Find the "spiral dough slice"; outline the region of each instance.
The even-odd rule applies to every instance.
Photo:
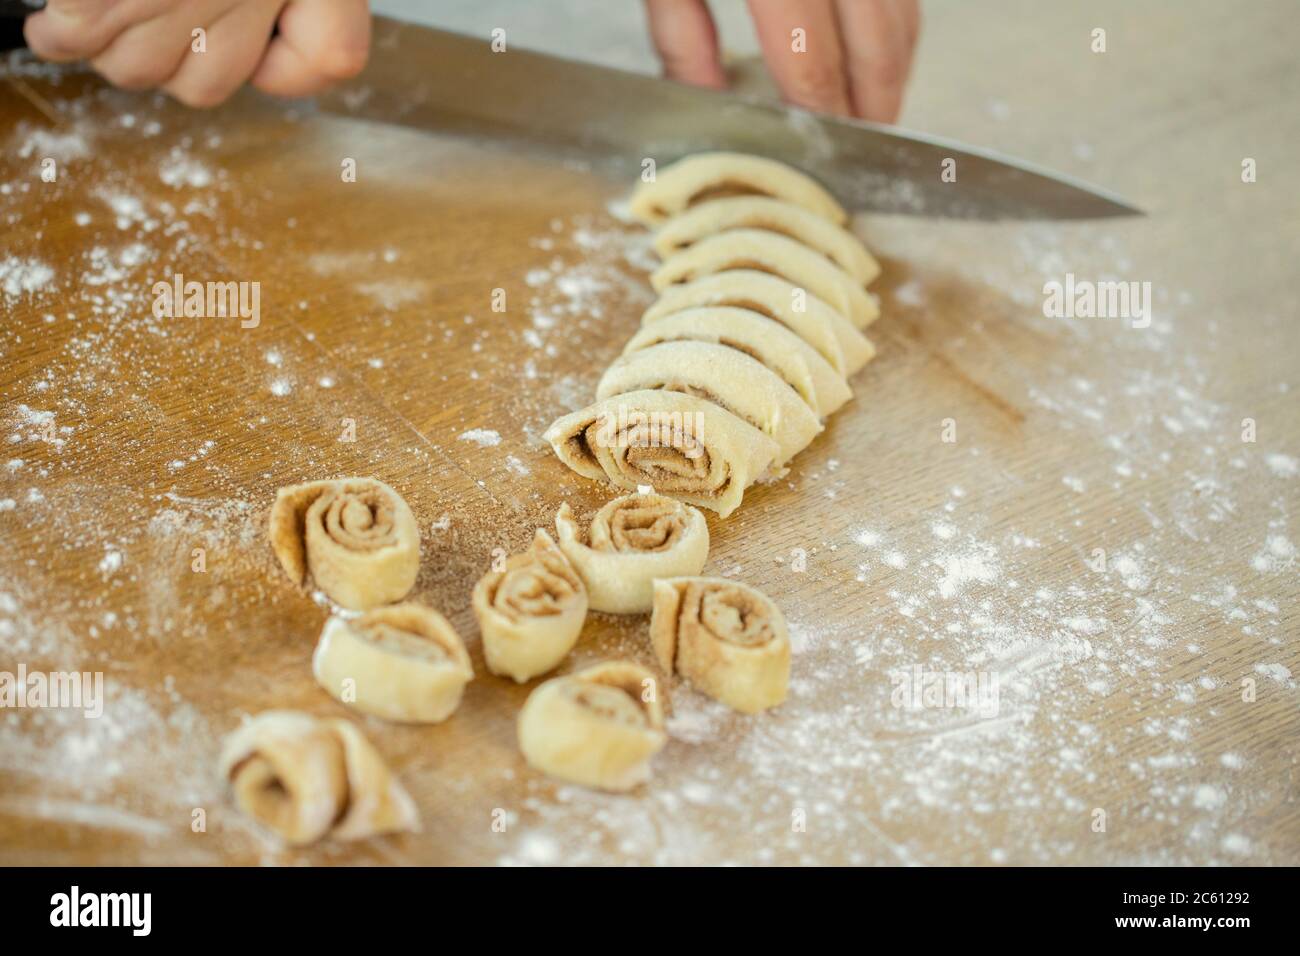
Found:
[[[786,625],[778,608],[764,594],[737,582],[721,578],[687,577],[655,581],[650,641],[664,671],[681,675],[702,692],[743,713],[753,713],[779,705],[786,699],[790,665],[790,645]]]
[[[521,684],[556,667],[575,645],[588,610],[588,596],[583,582],[566,557],[544,530],[537,530],[531,550],[508,559],[503,570],[488,572],[476,585],[472,594],[472,607],[480,627],[486,664],[495,675],[508,676]]]
[[[451,624],[439,612],[411,603],[375,609],[351,619],[333,617],[326,622],[313,658],[313,672],[318,682],[332,697],[359,711],[393,721],[416,723],[438,723],[452,714],[460,703],[464,686],[474,677],[469,654]]]
[[[658,494],[635,494],[617,498],[604,505],[593,517],[586,543],[567,503],[561,505],[555,520],[559,545],[585,583],[593,610],[621,614],[645,613],[651,611],[654,579],[699,574],[707,558],[709,543],[708,526],[701,511]]]
[[[642,326],[649,325],[688,308],[710,306],[731,306],[753,311],[784,325],[818,351],[834,368],[847,376],[855,373],[876,355],[874,346],[848,319],[817,297],[779,277],[751,269],[736,269],[705,276],[683,285],[675,285],[663,290],[661,296],[642,316]]]
[[[844,209],[824,188],[806,174],[778,161],[761,157],[729,152],[710,152],[689,156],[657,171],[653,181],[639,183],[630,200],[630,213],[645,225],[657,225],[693,206],[726,196],[751,195],[775,197],[797,205],[836,224],[842,224],[848,219]]]
[[[711,201],[688,210],[666,222],[654,236],[654,246],[660,257],[665,258],[709,236],[732,229],[751,228],[766,230],[787,236],[824,255],[861,284],[866,286],[880,274],[880,266],[857,237],[843,228],[792,203],[764,197],[742,196]]]
[[[273,550],[287,574],[296,584],[303,584],[309,573],[316,586],[340,604],[350,609],[363,610],[401,600],[413,587],[419,568],[419,541],[417,524],[407,504],[389,485],[375,479],[355,478],[311,482],[279,489],[270,517],[270,537]]]
[[[596,387],[598,400],[644,389],[661,389],[684,392],[705,399],[734,414],[773,438],[780,448],[776,464],[783,465],[806,446],[823,430],[815,411],[795,390],[760,362],[741,351],[722,345],[698,341],[671,341],[634,351],[619,358],[607,370]]]
[[[341,720],[321,720],[300,711],[264,711],[227,737],[220,760],[220,773],[230,783],[239,809],[290,843],[302,846],[326,836],[347,840],[406,830],[419,830],[418,814],[413,801],[372,746],[351,723]]]
[[[665,745],[663,706],[657,681],[650,671],[631,662],[605,662],[541,684],[530,695],[518,718],[518,737],[522,753],[530,766],[553,777],[585,786],[617,792],[629,790],[649,779],[651,758]]]
[[[650,277],[654,290],[662,292],[675,284],[690,282],[703,276],[738,269],[752,269],[781,277],[815,295],[839,311],[860,330],[879,318],[879,304],[875,297],[835,264],[797,241],[771,232],[753,229],[737,229],[715,234],[668,258]]]
[[[596,479],[604,477],[613,485],[631,491],[648,484],[659,493],[714,511],[725,518],[740,505],[745,490],[754,481],[780,473],[774,466],[780,447],[765,433],[711,402],[680,391],[644,390],[616,395],[558,419],[544,435],[562,461],[579,474]]]
[[[749,310],[730,307],[703,307],[683,310],[641,329],[624,348],[624,355],[669,341],[701,341],[726,346],[751,357],[779,376],[822,418],[840,409],[853,395],[844,377],[804,340],[779,323]]]

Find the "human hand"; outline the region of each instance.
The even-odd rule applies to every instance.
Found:
[[[45,9],[26,18],[24,32],[29,46],[40,58],[56,62],[85,60],[110,83],[128,89],[160,88],[188,106],[211,107],[223,102],[247,80],[266,93],[283,96],[308,96],[361,71],[369,54],[370,22],[367,0],[50,0]],[[203,29],[203,52],[195,51],[194,29]]]
[[[898,117],[920,27],[919,0],[757,0],[747,0],[765,61],[786,101],[811,110],[892,123]],[[645,0],[652,39],[669,77],[696,85],[718,88],[726,87],[715,26],[705,0]],[[803,30],[804,49],[800,51],[794,30]]]

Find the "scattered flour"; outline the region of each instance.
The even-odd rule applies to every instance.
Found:
[[[167,185],[178,189],[184,187],[200,189],[210,186],[213,181],[213,176],[207,166],[177,146],[170,153],[159,166],[159,178]]]
[[[47,289],[54,277],[53,269],[39,260],[28,258],[10,257],[0,261],[0,288],[4,293],[6,300],[14,299],[26,295],[35,295],[43,292]]]
[[[1149,336],[1124,335],[1081,324],[1070,335],[1115,339],[1107,374],[1060,367],[1024,368],[1026,429],[1044,421],[1057,442],[1096,446],[1097,460],[1074,459],[1048,473],[1012,475],[1011,504],[987,496],[1006,487],[994,464],[956,489],[930,475],[893,475],[930,493],[928,504],[887,500],[859,515],[826,509],[844,527],[808,547],[817,598],[783,603],[797,649],[790,703],[759,719],[742,717],[684,686],[673,690],[669,750],[657,761],[654,786],[632,797],[590,793],[530,775],[497,851],[503,864],[825,861],[830,853],[855,864],[1112,862],[1106,847],[1087,836],[1090,809],[1113,806],[1120,819],[1157,824],[1170,840],[1141,850],[1140,863],[1281,862],[1267,841],[1252,839],[1253,809],[1287,799],[1286,781],[1247,779],[1261,761],[1252,740],[1213,737],[1244,669],[1276,696],[1292,694],[1294,551],[1283,485],[1265,516],[1244,504],[1240,474],[1296,478],[1296,458],[1274,451],[1259,469],[1233,433],[1241,414],[1211,392],[1212,371],[1172,331],[1197,312],[1175,292],[1162,301]],[[63,214],[85,228],[78,275],[57,277],[76,293],[41,308],[66,343],[46,375],[1,410],[14,456],[0,476],[0,535],[22,522],[103,574],[102,591],[127,589],[160,557],[184,569],[195,546],[208,548],[214,584],[202,598],[220,607],[222,562],[241,563],[268,578],[264,502],[161,494],[131,504],[135,528],[106,537],[89,518],[100,504],[87,489],[85,507],[37,487],[72,456],[32,445],[54,423],[56,443],[97,438],[72,429],[124,395],[143,397],[175,369],[138,363],[134,346],[143,339],[165,339],[183,355],[185,330],[156,322],[140,302],[147,266],[244,243],[226,181],[190,142],[173,148],[138,181],[112,176]],[[6,803],[34,819],[82,820],[150,836],[187,823],[190,807],[224,805],[210,772],[219,728],[152,670],[159,648],[200,655],[206,640],[166,574],[121,612],[82,606],[76,632],[31,626],[47,597],[36,574],[0,582],[0,640],[20,654],[84,657],[106,633],[138,639],[151,667],[140,688],[115,682],[103,724],[38,713],[0,721],[0,770],[60,791],[43,805]],[[416,349],[457,348],[530,384],[503,398],[519,436],[476,427],[457,436],[500,455],[483,481],[528,476],[526,457],[555,413],[590,401],[596,374],[575,373],[563,358],[578,349],[596,371],[617,353],[651,296],[643,275],[654,263],[644,230],[624,227],[625,203],[614,201],[609,214],[556,220],[512,286],[526,311],[503,350],[488,323],[461,314],[430,318]],[[1025,327],[1039,321],[1036,284],[1089,255],[1113,272],[1124,267],[1124,249],[1095,233],[1017,224],[1005,269],[973,277],[1026,306]],[[385,250],[316,253],[309,265],[392,311],[428,297],[426,281],[390,275],[411,258]],[[917,667],[997,679],[996,714],[892,707],[890,677]],[[246,492],[187,436],[167,436],[159,489],[194,481],[238,497]],[[0,261],[5,301],[51,292],[57,278],[30,250]],[[644,621],[614,622],[594,654],[643,654]],[[1013,506],[1025,487],[1060,489],[1070,488],[1060,515],[1026,516]],[[273,395],[291,396],[284,352],[250,345],[245,356],[270,376]],[[790,479],[816,495],[854,470],[817,465],[817,448]],[[1239,632],[1252,664],[1209,657],[1200,638],[1212,629]],[[910,277],[892,292],[896,303],[921,311],[940,301],[925,278]],[[1000,332],[980,322],[943,343],[956,359],[973,343],[995,351]],[[719,542],[717,573],[747,575],[769,563]],[[121,791],[149,796],[150,812],[88,813]],[[457,540],[473,523],[445,513],[426,526],[439,544]],[[1257,557],[1224,548],[1225,528],[1248,528]],[[865,375],[912,374],[897,346]],[[57,147],[71,158],[82,147],[22,134],[33,158]],[[144,110],[122,125],[147,138],[167,135]],[[743,532],[764,520],[762,496],[735,518]],[[826,606],[853,607],[853,621],[834,628],[823,621]],[[1132,727],[1101,729],[1118,710],[1143,715]],[[895,258],[925,266],[939,257],[931,246]],[[1106,571],[1091,571],[1085,560],[1095,546],[1111,555]],[[339,379],[316,371],[296,373],[328,390]],[[1038,575],[1060,564],[1076,569],[1044,586]],[[258,634],[247,635],[245,657],[266,653]],[[911,840],[914,833],[942,833],[943,842]],[[1011,108],[994,100],[989,111],[1004,120]],[[1062,812],[1079,824],[1061,837]],[[1194,552],[1185,566],[1163,556]]]
[[[53,159],[61,164],[73,160],[83,159],[89,155],[90,150],[86,135],[82,130],[56,131],[42,128],[30,131],[16,150],[16,155],[25,160],[30,159],[43,160],[47,158]],[[20,126],[18,132],[22,133],[24,129]]]
[[[1275,476],[1289,478],[1297,476],[1300,472],[1300,463],[1294,457],[1279,453],[1273,453],[1266,456],[1266,462],[1269,468]]]
[[[100,572],[106,577],[114,575],[122,567],[124,559],[122,552],[118,550],[110,549],[105,552],[98,565]]]
[[[949,555],[939,560],[944,574],[938,585],[939,595],[946,599],[950,599],[972,582],[991,584],[997,579],[997,568],[987,554],[975,553]]]
[[[459,435],[460,440],[472,442],[482,447],[492,447],[500,444],[501,440],[500,434],[494,430],[480,428],[466,431]]]

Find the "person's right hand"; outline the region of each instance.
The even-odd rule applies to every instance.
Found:
[[[56,62],[85,60],[110,83],[129,89],[160,88],[189,106],[211,107],[225,100],[248,80],[268,94],[303,97],[317,93],[335,81],[357,74],[369,56],[370,18],[367,0],[50,0],[45,9],[26,18],[24,31],[29,47],[41,58]],[[196,27],[205,30],[205,52],[195,52],[191,46]]]
[[[884,122],[897,120],[920,26],[919,0],[748,0],[765,61],[785,100],[811,110]],[[705,0],[645,0],[652,38],[668,77],[697,85],[721,88],[726,85],[714,24]],[[794,51],[793,30],[803,29],[807,51]]]

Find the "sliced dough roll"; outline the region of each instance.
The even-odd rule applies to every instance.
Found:
[[[784,325],[811,345],[837,370],[849,376],[860,370],[875,354],[874,346],[848,319],[814,295],[798,289],[786,280],[757,270],[737,269],[705,276],[685,284],[668,287],[642,317],[643,327],[687,308],[703,306],[731,306],[757,312]]]
[[[419,564],[419,540],[417,524],[406,502],[388,485],[375,479],[356,478],[309,482],[280,489],[271,510],[269,531],[272,547],[284,570],[295,583],[303,584],[309,572],[316,586],[344,607],[363,610],[403,599],[415,583]]]
[[[556,420],[544,435],[564,464],[586,477],[598,479],[603,476],[615,486],[631,491],[648,484],[658,492],[717,512],[725,518],[740,505],[745,489],[755,481],[777,473],[772,469],[780,447],[760,430],[709,401],[688,394],[655,389],[619,394]]]
[[[679,674],[704,693],[746,714],[780,705],[787,696],[790,662],[790,645],[785,621],[778,608],[762,593],[738,582],[722,578],[690,577],[656,580],[650,639],[660,666],[669,674]]]
[[[778,376],[759,362],[734,349],[705,342],[686,341],[662,343],[622,356],[608,368],[597,386],[597,398],[602,399],[643,389],[661,389],[684,392],[709,400],[771,436],[778,444],[777,466],[781,466],[810,443],[822,429],[816,413],[799,395]]]
[[[781,324],[749,310],[730,307],[688,308],[644,327],[630,340],[624,350],[624,355],[665,342],[676,341],[703,341],[725,346],[742,352],[760,362],[787,383],[823,418],[837,410],[853,396],[843,375],[805,341]]]
[[[595,665],[569,675],[548,680],[533,691],[520,712],[517,725],[520,748],[529,765],[553,777],[585,786],[618,792],[629,790],[650,778],[650,760],[667,742],[658,681],[649,670],[633,663],[614,661]]]
[[[307,844],[326,836],[347,840],[404,830],[419,830],[417,809],[408,793],[395,778],[379,754],[351,723],[341,720],[320,720],[303,712],[271,710],[259,714],[230,735],[224,743],[220,761],[220,773],[231,784],[239,809],[293,845]]]
[[[472,607],[480,626],[486,664],[493,673],[522,683],[556,667],[576,644],[588,610],[588,596],[581,578],[546,532],[538,528],[530,551],[508,558],[502,571],[491,571],[480,579],[472,593]]]
[[[464,644],[449,622],[437,611],[410,603],[375,609],[352,619],[333,617],[326,622],[313,658],[313,672],[319,684],[335,699],[362,712],[397,722],[438,723],[451,715],[459,705],[464,687],[473,677],[472,665]]]
[[[762,157],[729,152],[711,152],[689,156],[657,171],[655,181],[639,183],[630,200],[630,213],[646,225],[656,225],[694,205],[722,197],[737,195],[758,195],[778,198],[797,205],[834,223],[843,224],[848,219],[845,211],[827,191],[808,175],[783,163]]]
[[[735,269],[753,269],[779,276],[817,296],[839,311],[860,330],[879,318],[878,300],[844,271],[821,255],[796,241],[774,233],[753,229],[736,229],[713,235],[670,257],[650,277],[651,285],[660,293],[675,284],[686,283],[704,276]]]
[[[693,507],[655,493],[640,493],[619,497],[605,504],[592,518],[586,541],[567,503],[562,504],[555,519],[559,545],[585,582],[593,610],[622,614],[645,613],[651,611],[654,578],[700,574],[707,559],[710,535],[703,514]]]
[[[664,259],[708,237],[729,230],[745,228],[760,229],[784,235],[803,244],[827,257],[862,285],[869,285],[880,273],[880,265],[856,236],[840,226],[789,202],[760,196],[741,196],[714,200],[687,210],[669,220],[656,232],[653,242],[657,253]]]

